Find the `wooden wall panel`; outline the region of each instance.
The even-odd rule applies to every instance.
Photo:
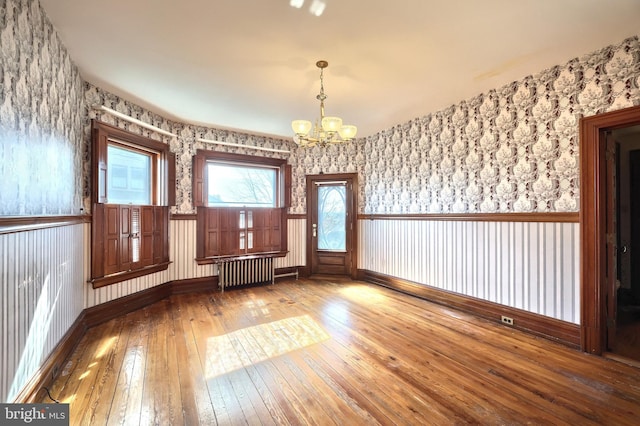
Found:
[[[580,322],[579,223],[446,221],[426,220],[399,220],[359,220],[359,268],[388,275],[547,316],[576,324]]]
[[[83,241],[85,224],[72,225],[9,233],[0,233],[0,315],[2,326],[0,333],[0,401],[12,401],[15,396],[26,384],[69,329],[83,309],[83,290],[87,277]]]

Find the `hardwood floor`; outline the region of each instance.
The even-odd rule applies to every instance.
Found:
[[[377,286],[345,280],[298,280],[267,286],[208,293],[178,295],[88,330],[50,390],[53,397],[70,404],[71,424],[193,425],[238,424],[352,425],[529,424],[611,425],[637,424],[640,417],[640,369],[579,351],[456,311]]]

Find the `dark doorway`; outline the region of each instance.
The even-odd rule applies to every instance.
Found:
[[[608,337],[607,350],[616,355],[640,361],[640,126],[634,126],[610,132],[618,147],[618,162],[616,171],[617,181],[616,197],[617,201],[615,206],[617,227],[617,270],[615,288],[615,321],[607,326],[613,329],[613,336]]]

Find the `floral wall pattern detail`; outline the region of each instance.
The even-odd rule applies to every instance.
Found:
[[[286,158],[287,154],[253,150],[250,146],[281,149],[293,149],[294,142],[287,140],[199,126],[171,121],[106,91],[87,83],[84,95],[86,103],[89,107],[89,115],[85,127],[84,136],[87,146],[90,147],[91,129],[90,119],[96,119],[137,134],[169,144],[170,150],[176,154],[176,207],[171,209],[173,213],[184,214],[196,213],[192,200],[192,159],[198,149],[202,149],[266,157]],[[121,119],[103,111],[93,108],[101,105],[172,133],[175,137],[167,136]],[[84,201],[86,210],[90,208],[90,148],[85,156],[85,172]],[[204,139],[247,146],[248,148],[209,144],[197,140]]]
[[[41,7],[39,1],[15,0],[5,2],[0,13],[0,130],[0,215],[46,215],[79,214],[82,206],[82,192],[84,141],[82,134],[83,124],[86,117],[84,106],[83,83],[78,71]]]
[[[513,212],[573,212],[579,210],[579,118],[640,104],[640,41],[636,36],[600,50],[464,101],[443,110],[407,122],[357,142],[357,155],[348,157],[354,160],[361,175],[360,212],[366,214]],[[317,164],[317,157],[312,152],[299,162]]]

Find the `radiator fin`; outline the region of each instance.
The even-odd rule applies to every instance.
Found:
[[[219,272],[219,285],[222,292],[227,287],[231,287],[250,284],[260,284],[269,283],[273,284],[274,280],[274,258],[256,258],[254,259],[245,259],[227,260],[223,261],[218,264]]]

